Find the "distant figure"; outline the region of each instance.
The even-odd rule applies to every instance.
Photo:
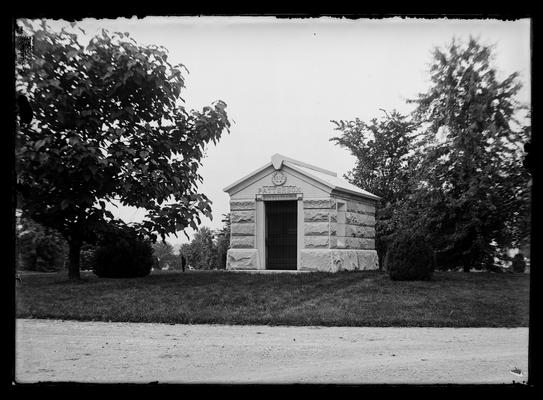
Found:
[[[186,259],[184,255],[181,255],[181,261],[182,271],[185,272],[186,263]]]
[[[523,254],[522,253],[518,253],[513,257],[512,262],[512,268],[513,272],[520,273],[524,273],[526,268],[526,262]]]

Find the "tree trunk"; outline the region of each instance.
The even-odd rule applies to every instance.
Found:
[[[81,243],[77,242],[69,242],[69,254],[68,275],[69,280],[80,280],[80,257]]]
[[[464,264],[463,267],[463,272],[470,272],[470,266],[468,264]]]

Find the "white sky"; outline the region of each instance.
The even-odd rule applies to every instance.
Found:
[[[407,113],[413,108],[404,102],[427,88],[428,67],[433,47],[446,45],[454,36],[466,40],[470,34],[480,38],[486,44],[495,44],[495,65],[501,77],[519,71],[524,85],[518,100],[530,103],[530,21],[526,19],[514,21],[431,19],[366,19],[354,20],[327,18],[290,20],[271,17],[154,17],[141,19],[83,20],[77,24],[93,36],[103,28],[113,31],[128,32],[138,43],[162,45],[170,51],[170,64],[183,63],[190,72],[185,78],[186,90],[181,95],[186,101],[186,109],[200,109],[218,99],[225,100],[230,121],[234,121],[230,134],[224,133],[218,144],[209,146],[200,172],[205,180],[199,189],[213,201],[213,221],[203,217],[203,225],[216,229],[221,226],[221,216],[229,211],[228,195],[221,189],[267,162],[275,152],[337,172],[341,176],[354,166],[355,160],[348,152],[328,140],[337,134],[330,120],[351,119],[358,117],[363,120],[382,116],[381,108]],[[140,220],[145,212],[126,208],[113,211],[127,222]],[[177,239],[172,235],[168,241],[176,246],[188,240],[180,231]]]

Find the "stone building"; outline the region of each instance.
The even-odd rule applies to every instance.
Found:
[[[338,177],[336,173],[283,156],[276,153],[267,164],[223,189],[230,195],[231,223],[231,243],[227,255],[227,270],[252,270],[256,269],[316,271],[365,270],[378,269],[377,253],[375,249],[375,205],[378,197],[353,185]]]

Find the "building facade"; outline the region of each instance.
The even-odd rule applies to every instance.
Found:
[[[227,257],[227,270],[253,270],[257,269],[313,271],[372,270],[378,268],[377,253],[375,249],[375,208],[378,197],[353,185],[338,177],[336,173],[280,155],[276,153],[267,164],[225,188],[230,197],[231,239]]]

